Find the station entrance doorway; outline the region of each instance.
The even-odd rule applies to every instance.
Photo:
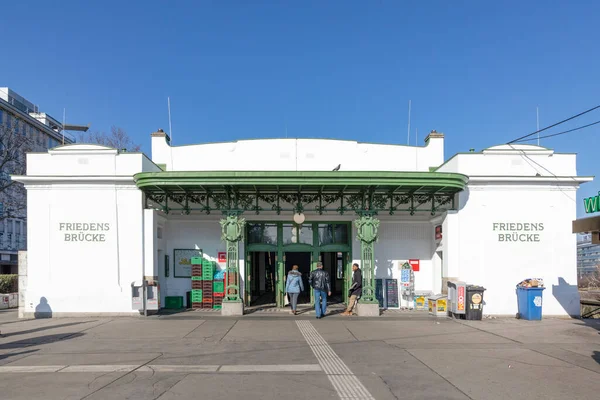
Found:
[[[294,265],[298,265],[298,270],[302,275],[302,279],[304,290],[300,294],[298,298],[298,304],[311,304],[311,294],[309,283],[309,278],[311,271],[311,252],[285,252],[285,273],[283,277],[284,281],[287,279],[287,275]],[[285,291],[285,282],[283,285]]]
[[[246,306],[274,306],[283,307],[285,303],[285,288],[287,275],[294,265],[298,265],[298,269],[302,276],[304,291],[300,293],[297,304],[314,305],[313,292],[309,284],[309,278],[311,271],[315,269],[318,261],[323,262],[323,269],[329,273],[332,293],[328,300],[329,304],[344,303],[347,299],[347,289],[348,283],[346,277],[351,276],[351,269],[348,263],[348,252],[325,252],[315,253],[307,251],[284,251],[281,262],[278,261],[278,252],[272,251],[252,251],[248,253],[246,267],[245,302]]]
[[[256,251],[254,252],[249,252],[246,262],[246,267],[245,300],[246,306],[255,306],[272,304],[276,302],[276,286],[277,260],[277,252],[269,251]]]
[[[332,295],[327,302],[338,303],[347,301],[347,290],[352,273],[349,255],[352,254],[351,223],[347,221],[332,222],[306,222],[300,225],[282,222],[248,222],[246,226],[245,244],[244,287],[244,302],[246,306],[263,306],[284,307],[286,303],[285,287],[287,274],[297,264],[302,277],[305,291],[299,296],[299,304],[313,304],[314,296],[308,282],[311,271],[315,270],[318,262],[322,263],[325,271],[329,272]]]

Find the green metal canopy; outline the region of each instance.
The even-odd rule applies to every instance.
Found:
[[[146,195],[147,206],[159,208],[166,212],[179,211],[186,213],[201,211],[208,214],[212,211],[231,212],[274,212],[278,214],[284,211],[302,212],[313,211],[318,213],[333,212],[342,214],[347,211],[375,213],[405,211],[411,213],[427,211],[432,214],[454,208],[455,194],[465,188],[469,178],[463,174],[431,172],[326,171],[195,171],[191,172],[163,172],[141,173],[134,176],[135,183]]]

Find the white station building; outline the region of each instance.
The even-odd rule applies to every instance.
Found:
[[[517,308],[516,284],[527,278],[542,278],[545,284],[543,315],[579,315],[580,306],[577,288],[576,235],[570,232],[576,215],[576,192],[580,184],[593,178],[576,176],[576,154],[560,154],[546,148],[529,145],[501,145],[444,159],[444,134],[431,131],[422,147],[317,139],[263,139],[179,146],[171,146],[169,137],[161,130],[152,134],[152,157],[96,145],[74,144],[27,155],[27,175],[12,177],[26,186],[28,197],[27,252],[20,254],[20,316],[111,315],[140,315],[132,300],[132,287],[147,281],[157,289],[159,308],[169,296],[181,296],[186,304],[191,287],[190,258],[196,256],[215,261],[229,273],[225,303],[233,304],[234,313],[260,302],[284,306],[284,275],[296,263],[305,276],[321,261],[332,276],[333,298],[345,302],[353,261],[361,264],[365,288],[361,302],[389,308],[412,307],[415,295],[446,293],[446,282],[451,279],[485,287],[483,314],[515,315]]]

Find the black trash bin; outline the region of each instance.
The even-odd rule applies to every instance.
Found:
[[[483,294],[486,289],[481,286],[471,285],[467,285],[466,288],[466,320],[482,320],[483,310]]]

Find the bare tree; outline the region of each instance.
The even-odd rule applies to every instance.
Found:
[[[92,143],[114,148],[120,150],[124,150],[132,152],[140,151],[141,147],[139,144],[134,143],[126,131],[119,127],[113,126],[112,125],[110,134],[103,132],[93,132],[85,134],[81,134],[79,138],[79,143]]]
[[[7,218],[26,218],[26,191],[23,185],[11,179],[10,175],[26,175],[26,153],[32,150],[33,146],[33,141],[26,135],[24,130],[18,131],[22,123],[19,119],[13,119],[11,123],[0,124],[0,221]]]

